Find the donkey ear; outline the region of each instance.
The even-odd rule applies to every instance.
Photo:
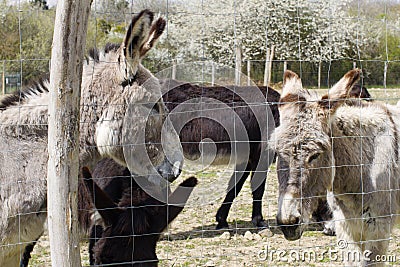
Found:
[[[149,36],[147,40],[143,45],[141,48],[140,52],[140,56],[141,58],[145,56],[150,49],[157,43],[157,41],[164,31],[166,26],[166,22],[163,18],[159,18],[152,26],[150,30]]]
[[[134,62],[140,60],[140,51],[143,45],[148,38],[150,32],[150,28],[154,18],[154,13],[146,9],[142,11],[137,15],[133,17],[132,21],[127,31],[122,45],[123,45],[124,56]]]
[[[118,219],[121,212],[120,208],[111,199],[106,192],[105,192],[93,181],[91,173],[87,167],[82,167],[82,176],[89,191],[91,196],[92,201],[102,217],[106,225],[110,225],[114,223]]]
[[[283,104],[291,102],[306,101],[306,95],[308,95],[308,93],[304,88],[303,90],[302,82],[299,76],[295,73],[289,70],[284,71],[283,81],[283,85],[281,97],[280,101],[282,105]]]
[[[356,68],[346,73],[328,92],[328,94],[324,95],[319,104],[325,108],[333,109],[331,108],[336,108],[344,101],[340,101],[348,98],[349,94],[352,89],[354,85],[359,79],[361,75],[362,71]]]
[[[183,209],[194,188],[198,183],[198,179],[194,177],[190,177],[181,183],[177,189],[169,195],[167,208],[166,217],[161,220],[161,230],[164,230],[168,225],[170,223],[174,220]]]

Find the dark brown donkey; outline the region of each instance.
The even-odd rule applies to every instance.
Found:
[[[85,183],[90,192],[91,199],[102,218],[105,228],[96,233],[99,239],[90,241],[95,244],[90,253],[90,264],[100,265],[137,266],[146,267],[157,266],[158,262],[156,251],[156,245],[161,233],[165,230],[168,225],[182,210],[193,189],[197,184],[197,179],[193,177],[186,179],[174,192],[169,195],[170,202],[181,204],[178,206],[167,204],[155,199],[149,195],[131,179],[130,174],[127,176],[110,179],[105,178],[97,180],[93,179],[91,174],[88,169],[84,167],[82,171]],[[103,161],[97,165],[93,176],[106,177],[117,170],[108,168],[107,162]],[[113,187],[120,196],[118,200],[113,199],[103,187],[108,185],[108,192]],[[124,186],[124,188],[115,188],[116,183]],[[112,186],[110,181],[115,179],[117,182]]]
[[[250,174],[253,199],[252,222],[256,227],[267,227],[262,215],[262,200],[268,168],[274,158],[274,154],[266,152],[266,143],[269,134],[279,123],[279,114],[277,106],[280,96],[278,92],[268,87],[244,86],[232,86],[224,87],[220,86],[206,87],[170,80],[162,80],[163,99],[170,113],[169,117],[179,135],[186,161],[190,160],[215,165],[227,164],[230,162],[235,164],[235,170],[229,182],[226,196],[216,215],[217,229],[228,227],[227,217],[233,201],[240,191],[246,179]],[[209,141],[213,142],[214,149],[207,149]],[[207,159],[209,150],[213,152],[211,161]]]

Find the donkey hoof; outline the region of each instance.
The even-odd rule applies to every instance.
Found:
[[[268,223],[264,220],[261,220],[261,222],[260,220],[256,226],[259,228],[269,228],[269,227]]]
[[[324,235],[329,236],[335,236],[336,234],[334,229],[328,228],[324,228],[322,232]]]
[[[323,227],[323,231],[322,231],[324,235],[331,236],[335,236],[336,234],[335,229],[335,225],[333,221],[332,220],[330,221],[324,222]]]
[[[225,221],[221,222],[218,222],[217,227],[216,225],[216,230],[225,229],[229,229],[229,226],[227,222]]]
[[[263,216],[255,216],[257,217],[253,217],[252,222],[252,223],[255,227],[262,228],[268,228],[268,223],[261,217]]]

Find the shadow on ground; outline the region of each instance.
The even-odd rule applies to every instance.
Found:
[[[213,224],[205,225],[193,228],[186,231],[179,232],[173,233],[167,233],[162,236],[160,240],[168,240],[172,241],[177,240],[182,240],[198,238],[213,238],[219,236],[225,232],[230,232],[231,235],[235,234],[240,235],[244,235],[248,230],[252,233],[258,233],[266,228],[260,228],[254,227],[251,221],[236,220],[238,221],[229,222],[230,228],[227,228],[216,230],[215,227],[217,225]],[[276,224],[276,219],[268,219],[267,222],[269,226],[269,230],[274,234],[282,235],[280,228]],[[322,225],[318,223],[311,223],[304,231],[322,231],[323,229]]]

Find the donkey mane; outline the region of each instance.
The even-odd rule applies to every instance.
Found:
[[[46,83],[48,83],[48,79],[43,77],[42,77],[28,86],[23,89],[15,91],[11,94],[7,95],[0,100],[0,110],[4,110],[8,108],[22,103],[31,97],[39,95],[43,93],[48,93],[49,91]]]
[[[90,48],[88,52],[89,60],[91,59],[95,61],[93,62],[99,63],[100,59],[100,55],[101,51],[98,48],[94,47],[92,48]],[[120,44],[116,43],[106,43],[102,51],[104,51],[104,54],[106,54],[110,52],[115,52],[120,48]]]
[[[22,89],[21,90],[17,90],[3,97],[0,101],[0,111],[6,110],[7,108],[26,103],[31,98],[45,93],[49,93],[49,75],[47,74],[39,78],[35,81],[33,81]],[[110,52],[116,52],[120,45],[116,43],[107,43],[101,51],[95,47],[89,49],[87,59],[87,64],[91,60],[97,63],[101,62],[100,61],[100,54],[102,53],[106,54]]]

